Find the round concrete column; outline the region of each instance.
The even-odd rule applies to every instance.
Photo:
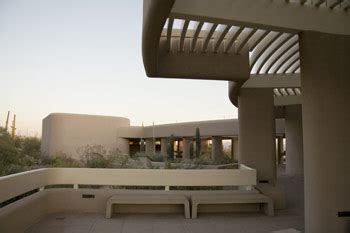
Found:
[[[273,94],[271,89],[264,89],[242,88],[238,97],[238,102],[239,138],[238,142],[239,146],[239,162],[257,170],[258,181],[267,182],[274,185],[276,178],[276,165],[275,161],[276,157],[275,140],[275,120],[274,111]]]
[[[350,211],[350,110],[349,106],[350,100],[350,36],[344,36],[313,32],[303,32],[300,36],[301,70],[302,104],[304,159],[305,205],[305,233],[327,233],[332,232],[343,233],[350,232],[349,218],[343,217],[337,217],[340,211]]]
[[[183,159],[186,160],[190,159],[190,150],[191,142],[191,138],[187,137],[186,137],[184,138],[183,139]]]
[[[301,114],[302,109],[301,105],[293,105],[285,107],[285,123],[286,145],[286,173],[292,175],[303,174],[304,169],[303,160],[303,143],[302,120],[302,112]]]
[[[155,153],[155,146],[153,138],[146,138],[145,141],[146,142],[146,146],[145,153],[149,155],[151,155]]]
[[[161,154],[164,156],[168,155],[167,154],[167,144],[169,143],[169,139],[167,138],[161,138]]]
[[[218,161],[222,155],[223,150],[222,137],[218,136],[213,136],[212,139],[211,155],[211,159],[215,161]]]

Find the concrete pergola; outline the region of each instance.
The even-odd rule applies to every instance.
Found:
[[[239,117],[239,161],[258,170],[258,181],[270,183],[272,190],[276,180],[275,143],[275,118],[286,118],[287,162],[287,171],[291,174],[305,174],[305,229],[307,233],[349,232],[349,219],[339,217],[342,213],[350,211],[350,149],[348,145],[350,141],[350,111],[348,106],[350,102],[350,1],[328,0],[274,0],[144,0],[142,48],[143,59],[146,72],[149,77],[216,80],[228,81],[228,94],[232,104],[238,107]]]

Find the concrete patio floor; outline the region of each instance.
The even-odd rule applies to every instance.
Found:
[[[280,175],[278,181],[278,186],[285,190],[287,194],[288,209],[281,211],[276,211],[276,216],[269,217],[259,213],[226,213],[200,214],[198,219],[184,219],[182,214],[124,214],[116,215],[111,219],[105,219],[103,214],[57,214],[49,215],[44,219],[29,228],[25,233],[118,233],[159,233],[207,233],[229,233],[262,233],[291,228],[302,231],[304,230],[303,201],[303,177],[289,177],[285,175]]]

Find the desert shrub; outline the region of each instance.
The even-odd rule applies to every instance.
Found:
[[[41,157],[41,153],[40,149],[41,145],[41,141],[39,138],[35,137],[27,137],[21,136],[15,138],[15,142],[16,146],[20,149],[22,155],[23,154],[25,156],[29,156],[38,159]]]
[[[155,154],[149,156],[150,159],[155,162],[164,162],[165,160],[165,156],[163,154],[159,153],[155,153]]]
[[[141,152],[136,152],[133,157],[138,158],[139,157],[143,157],[147,156],[145,152],[143,151],[139,151]]]
[[[124,168],[126,167],[128,163],[130,158],[129,155],[125,154],[124,154],[118,149],[116,149],[112,151],[107,155],[108,166],[110,167],[119,168]]]
[[[52,156],[43,156],[42,159],[42,165],[52,167],[82,167],[82,164],[77,160],[68,156],[64,153],[59,151],[59,152],[54,153]]]
[[[93,168],[107,168],[109,167],[109,163],[108,160],[101,155],[97,154],[91,154],[89,155],[85,155],[82,160],[84,167]]]
[[[218,162],[218,164],[227,164],[234,163],[235,161],[234,159],[226,155],[225,155],[221,157],[220,158]]]
[[[81,163],[82,161],[83,166],[91,168],[125,168],[127,165],[130,157],[128,155],[124,154],[118,149],[112,150],[107,153],[107,150],[101,145],[86,145],[86,146],[79,148],[77,151],[81,158]]]
[[[213,162],[209,157],[205,156],[201,156],[199,157],[194,159],[193,162],[196,165],[209,165],[213,164]]]
[[[77,153],[80,155],[81,161],[84,166],[84,167],[95,168],[105,168],[109,167],[109,163],[106,157],[106,149],[101,145],[87,145],[77,149]]]
[[[170,160],[167,160],[165,163],[165,167],[163,168],[168,169],[173,169],[172,164]]]
[[[21,159],[20,153],[18,149],[15,147],[15,143],[12,139],[8,133],[4,128],[0,128],[0,174],[1,176],[15,173],[24,170],[22,165],[23,161]]]

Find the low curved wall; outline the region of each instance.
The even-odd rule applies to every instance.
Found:
[[[108,185],[125,186],[251,186],[256,185],[256,170],[241,165],[239,169],[211,170],[163,170],[157,169],[153,170],[149,169],[100,169],[78,168],[48,168],[35,170],[2,177],[0,177],[0,203],[4,202],[10,199],[29,191],[40,189],[40,191],[9,204],[0,209],[0,232],[22,233],[30,226],[48,214],[53,213],[69,212],[82,213],[104,213],[107,199],[114,194],[121,193],[150,192],[171,193],[181,192],[182,194],[190,196],[196,192],[224,193],[231,192],[247,192],[245,189],[241,190],[197,191],[132,190],[104,189],[79,189],[79,185],[100,185],[104,186]],[[203,211],[257,211],[257,205],[236,206],[215,208],[210,208]],[[75,188],[60,188],[48,189],[43,187],[56,184],[73,184]],[[177,212],[182,210],[177,206],[167,206],[160,212]],[[141,210],[136,206],[130,206],[124,209],[118,209],[118,212],[133,212]],[[158,207],[150,206],[151,210],[159,212]],[[93,195],[93,198],[84,198],[83,194]],[[248,192],[258,192],[254,189]]]

